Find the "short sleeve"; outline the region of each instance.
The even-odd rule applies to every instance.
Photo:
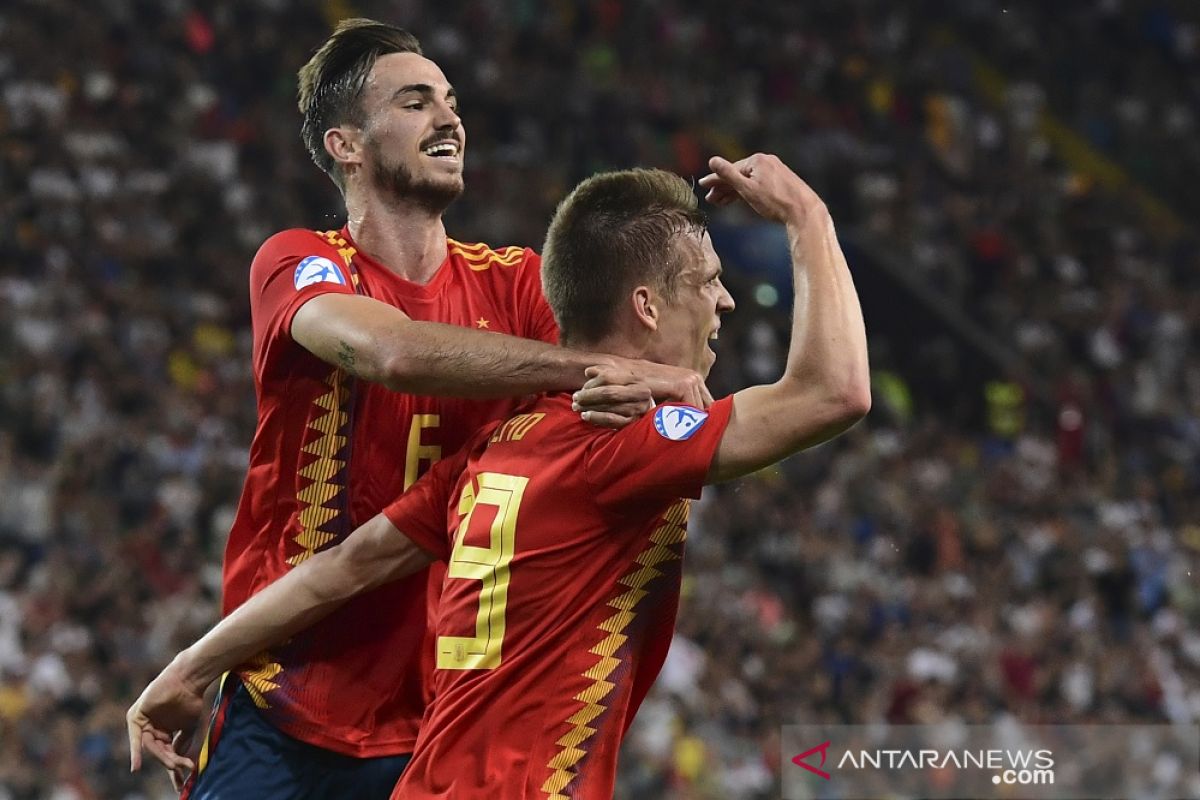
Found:
[[[599,505],[613,510],[627,505],[681,498],[698,498],[732,412],[732,396],[715,402],[707,411],[681,404],[667,404],[659,406],[636,422],[611,435],[598,438],[589,451],[587,458],[587,477]]]
[[[559,338],[559,330],[552,311],[544,296],[541,280],[541,257],[533,251],[527,249],[525,261],[521,266],[522,274],[520,282],[521,305],[528,310],[526,316],[526,327],[522,335],[526,338],[538,340],[557,345]]]
[[[467,463],[468,449],[464,449],[438,461],[412,486],[382,512],[394,526],[421,548],[439,560],[447,560],[450,550],[450,537],[447,530],[448,508],[455,489]]]
[[[292,229],[275,234],[264,243],[255,256],[251,266],[250,287],[251,306],[255,327],[262,332],[262,341],[268,345],[282,337],[290,338],[290,327],[294,315],[304,303],[316,296],[329,293],[355,294],[351,273],[338,249],[315,232],[301,229]]]

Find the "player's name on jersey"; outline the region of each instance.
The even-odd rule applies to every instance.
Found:
[[[497,428],[490,439],[490,443],[514,441],[520,441],[539,422],[544,418],[546,414],[538,413],[516,415]]]

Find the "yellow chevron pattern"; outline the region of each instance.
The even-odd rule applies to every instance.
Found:
[[[462,258],[472,271],[484,271],[495,265],[510,267],[520,264],[524,257],[524,249],[520,247],[508,246],[498,251],[490,249],[484,244],[465,244],[454,240],[448,239],[449,252]]]
[[[315,460],[301,470],[299,474],[313,482],[298,493],[297,498],[302,507],[299,516],[302,532],[293,540],[304,549],[287,560],[293,566],[300,564],[336,537],[321,527],[337,517],[339,510],[327,508],[325,504],[336,497],[345,488],[331,481],[345,465],[345,461],[334,457],[346,444],[346,437],[340,434],[348,419],[348,413],[345,408],[349,395],[346,375],[341,369],[332,371],[325,381],[331,390],[316,399],[315,404],[326,412],[309,422],[309,428],[320,432],[320,436],[302,448],[304,453],[316,456]],[[348,268],[356,251],[338,231],[315,232],[336,249]],[[353,286],[357,289],[360,280],[357,271],[350,269]]]
[[[627,591],[608,601],[607,605],[617,611],[597,626],[608,634],[589,650],[599,660],[582,675],[593,683],[573,698],[584,705],[565,721],[573,727],[555,742],[561,748],[546,766],[552,772],[540,789],[551,800],[570,800],[564,792],[577,776],[576,766],[586,753],[585,744],[597,731],[589,724],[608,709],[602,702],[616,685],[606,680],[622,662],[615,654],[629,638],[623,632],[636,616],[635,608],[646,595],[645,585],[664,574],[655,567],[682,556],[670,547],[686,540],[686,525],[690,510],[690,500],[679,500],[662,515],[662,522],[651,535],[649,544],[636,558],[637,567],[618,581]]]
[[[345,460],[335,458],[347,441],[347,437],[341,434],[348,419],[348,412],[345,407],[350,395],[346,373],[336,368],[323,381],[331,389],[316,399],[314,404],[325,412],[309,421],[308,427],[321,435],[302,448],[302,452],[317,457],[297,474],[312,481],[297,494],[301,532],[293,540],[304,549],[286,561],[293,566],[300,564],[336,537],[321,527],[338,516],[339,510],[325,507],[325,503],[337,497],[345,489],[332,481],[345,465]],[[280,687],[274,680],[282,671],[282,665],[265,652],[248,661],[241,674],[243,683],[256,706],[263,709],[270,708],[266,695]],[[358,289],[359,277],[350,262],[357,251],[336,231],[314,231],[337,250],[350,274],[353,288]]]
[[[279,687],[273,680],[282,670],[280,663],[271,660],[268,653],[264,652],[247,662],[246,668],[241,673],[243,684],[256,706],[263,709],[270,708],[265,695]]]
[[[302,469],[299,474],[312,481],[296,495],[301,508],[299,516],[302,531],[293,540],[304,549],[287,560],[292,567],[301,563],[335,538],[334,534],[321,528],[339,515],[339,510],[324,506],[346,489],[332,480],[345,466],[345,461],[335,457],[346,444],[347,437],[341,434],[348,419],[348,412],[344,409],[350,395],[345,374],[341,369],[334,369],[324,380],[331,390],[316,399],[315,404],[326,412],[309,421],[309,428],[321,434],[302,448],[302,452],[315,456],[315,460]]]

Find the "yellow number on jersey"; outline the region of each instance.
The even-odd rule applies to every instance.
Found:
[[[414,414],[412,420],[407,444],[404,481],[404,490],[407,491],[418,479],[422,473],[421,468],[421,461],[428,461],[428,467],[441,458],[441,447],[437,445],[427,445],[422,443],[422,434],[424,430],[438,427],[440,420],[440,415],[432,414]]]
[[[458,528],[447,570],[447,578],[479,580],[481,587],[474,637],[439,636],[437,640],[437,668],[462,670],[473,669],[493,669],[501,664],[501,651],[505,630],[505,619],[510,572],[509,566],[514,554],[514,542],[518,511],[528,479],[524,477],[485,472],[478,475],[479,492],[476,496],[469,481],[463,488],[459,502],[459,514],[463,516]],[[474,512],[481,505],[495,507],[496,514],[490,528],[489,545],[485,547],[466,545],[465,540]]]

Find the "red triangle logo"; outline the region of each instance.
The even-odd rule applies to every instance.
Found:
[[[820,766],[824,766],[827,756],[827,750],[831,745],[831,741],[827,741],[795,756],[792,760],[793,763],[827,780],[831,780],[831,775],[827,772],[806,762],[806,759],[819,752],[820,754]]]

